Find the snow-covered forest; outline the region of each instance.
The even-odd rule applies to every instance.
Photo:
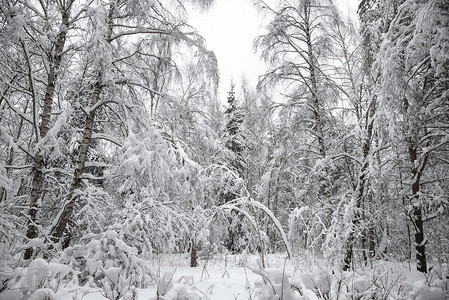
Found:
[[[249,0],[265,21],[264,34],[254,38],[254,49],[268,66],[265,74],[261,74],[256,89],[245,80],[222,83],[215,55],[199,32],[189,24],[189,9],[206,10],[215,4],[213,0],[4,0],[0,5],[0,299],[204,299],[305,300],[310,299],[449,299],[449,2],[445,0],[359,0],[356,21],[343,16],[331,0]],[[222,85],[229,87],[227,96],[216,93]]]

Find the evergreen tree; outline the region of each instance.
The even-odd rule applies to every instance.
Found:
[[[237,101],[235,97],[235,90],[234,92],[235,85],[231,82],[231,89],[228,93],[227,101],[228,103],[228,107],[225,112],[227,120],[225,131],[225,146],[230,152],[230,158],[229,167],[234,171],[238,173],[241,178],[245,178],[244,173],[246,165],[243,157],[243,153],[245,148],[245,140],[242,128],[242,124],[244,120],[244,114],[241,108],[237,107]]]
[[[242,109],[238,107],[234,89],[235,85],[231,81],[231,88],[227,96],[228,107],[225,112],[226,119],[224,145],[227,151],[226,152],[227,159],[226,163],[228,168],[231,172],[226,176],[225,185],[226,187],[220,195],[221,204],[225,204],[240,197],[241,185],[242,184],[237,181],[245,178],[244,174],[246,169],[246,165],[243,156],[245,148],[244,137],[242,127],[244,119],[244,115]],[[243,236],[242,223],[242,218],[233,212],[228,218],[229,226],[228,237],[225,239],[224,244],[229,251],[236,252],[240,251],[239,240]],[[240,177],[236,181],[236,176]]]

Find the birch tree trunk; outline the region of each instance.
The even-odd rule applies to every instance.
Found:
[[[47,83],[43,105],[43,110],[41,116],[41,123],[39,127],[39,132],[36,132],[36,141],[38,142],[45,138],[50,128],[52,109],[52,105],[55,92],[55,86],[60,70],[63,53],[66,40],[71,8],[73,1],[68,1],[65,7],[61,7],[61,24],[59,33],[56,41],[54,54],[49,57],[50,61],[50,67],[47,79]],[[30,198],[28,217],[28,226],[26,236],[29,240],[38,237],[38,220],[39,204],[41,196],[44,179],[44,175],[42,169],[44,165],[45,155],[42,149],[38,149],[34,157],[32,186]],[[33,76],[31,66],[29,62],[28,51],[25,44],[22,45],[29,65],[30,86],[33,87]],[[24,259],[30,259],[33,254],[33,248],[28,248],[25,252]],[[34,106],[38,100],[35,97],[35,92],[32,92],[33,96]],[[35,105],[34,107],[34,114],[37,113]]]
[[[83,133],[83,137],[80,145],[77,163],[67,197],[66,198],[62,210],[58,216],[57,221],[51,232],[52,238],[55,243],[59,242],[62,236],[73,211],[76,200],[76,191],[81,185],[81,178],[83,174],[92,136],[95,117],[95,111],[94,106],[98,103],[102,89],[102,77],[100,72],[100,76],[94,86],[94,89],[91,100],[91,109],[87,117]]]
[[[309,89],[312,95],[313,111],[315,122],[316,127],[315,129],[318,142],[320,155],[324,158],[326,155],[324,140],[323,130],[323,126],[321,118],[321,103],[320,105],[318,86],[317,84],[318,80],[316,75],[317,67],[317,62],[315,57],[313,48],[312,44],[311,11],[311,4],[307,5],[304,5],[304,32],[306,39],[307,47],[308,65],[310,76],[311,85]]]
[[[76,190],[81,187],[81,181],[87,159],[87,155],[90,148],[90,144],[92,139],[93,130],[97,106],[103,89],[103,78],[105,70],[102,69],[102,66],[98,66],[99,69],[96,81],[94,85],[89,111],[84,128],[82,140],[80,144],[79,153],[76,166],[71,184],[62,209],[59,214],[55,223],[50,232],[53,242],[58,243],[60,242],[69,220],[72,215],[77,197],[76,196]],[[113,28],[113,18],[116,7],[116,2],[112,2],[109,7],[107,29],[105,40],[108,44],[111,44],[111,40]],[[67,246],[68,242],[63,244]]]

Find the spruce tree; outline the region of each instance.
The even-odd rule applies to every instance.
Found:
[[[235,85],[231,82],[231,89],[228,93],[227,101],[228,103],[228,107],[225,112],[227,120],[225,131],[225,146],[228,150],[232,152],[230,159],[229,166],[233,171],[237,172],[240,177],[244,178],[245,165],[243,154],[245,147],[244,137],[242,128],[242,124],[244,120],[244,114],[241,109],[237,106],[237,102],[234,91]]]
[[[225,112],[226,120],[226,125],[224,131],[224,146],[228,151],[226,164],[229,169],[237,174],[240,179],[244,179],[245,175],[246,165],[243,156],[245,148],[245,141],[242,127],[244,119],[244,114],[241,108],[238,107],[234,89],[235,85],[231,82],[231,87],[227,98],[228,106]],[[228,220],[230,224],[228,235],[224,242],[225,247],[232,252],[239,252],[241,249],[239,245],[239,240],[244,234],[242,228],[242,218],[234,212],[232,212]],[[227,203],[239,197],[240,193],[241,184],[235,181],[235,175],[229,176],[229,180],[225,189],[220,198],[223,204]]]

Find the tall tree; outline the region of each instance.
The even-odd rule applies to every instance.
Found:
[[[370,180],[371,174],[370,165],[373,165],[373,142],[375,131],[376,96],[372,87],[375,83],[375,79],[371,75],[371,67],[363,53],[371,49],[360,47],[359,36],[353,23],[349,20],[345,22],[335,10],[332,20],[332,25],[328,29],[332,55],[335,59],[335,77],[336,89],[341,96],[342,104],[340,116],[342,123],[346,125],[342,128],[346,135],[342,137],[342,146],[340,150],[343,157],[345,172],[349,172],[349,181],[347,185],[350,190],[350,199],[346,211],[346,219],[350,221],[347,231],[343,269],[348,270],[352,263],[357,232],[361,232],[361,248],[366,249],[367,239],[370,239],[369,248],[370,256],[374,255],[374,234],[372,228],[373,224],[366,224],[367,216],[374,214],[370,209],[374,206],[370,202],[374,200],[370,196]],[[368,260],[364,249],[363,250],[364,261]],[[353,149],[356,144],[357,148]]]
[[[318,152],[321,158],[326,157],[326,147],[324,133],[324,125],[325,86],[327,85],[325,60],[327,55],[328,41],[326,37],[325,30],[329,13],[334,9],[332,1],[309,0],[305,1],[282,1],[278,8],[273,8],[264,1],[255,1],[260,10],[273,17],[267,27],[268,33],[258,38],[255,43],[262,51],[263,58],[270,64],[271,68],[260,83],[261,87],[270,83],[282,83],[288,92],[283,94],[296,105],[303,106],[312,116],[305,116],[304,121],[308,123],[309,132],[317,144],[310,150]]]
[[[381,74],[380,90],[381,94],[380,104],[383,116],[388,120],[390,127],[390,138],[398,147],[400,160],[405,168],[403,170],[407,188],[403,193],[408,202],[407,212],[413,225],[414,231],[417,269],[422,272],[427,272],[425,222],[438,215],[438,198],[426,192],[430,187],[444,184],[444,178],[429,169],[441,164],[446,164],[444,153],[448,147],[448,117],[449,103],[447,99],[449,88],[449,75],[447,67],[449,60],[446,50],[449,46],[449,40],[445,33],[449,25],[449,7],[445,1],[434,0],[425,2],[413,1],[405,1],[399,8],[390,25],[381,47],[377,61]]]
[[[67,49],[67,38],[73,22],[82,15],[83,10],[79,11],[72,17],[72,7],[75,1],[67,1],[61,2],[55,1],[36,3],[23,2],[14,4],[8,1],[1,9],[6,22],[6,32],[15,32],[9,39],[8,48],[13,47],[20,53],[24,64],[23,70],[15,69],[12,74],[8,74],[10,86],[14,92],[9,99],[5,99],[11,110],[13,99],[23,99],[22,104],[23,113],[18,115],[21,121],[18,132],[14,140],[18,139],[24,130],[23,120],[31,125],[33,142],[27,154],[32,157],[33,162],[30,198],[29,202],[27,238],[32,239],[38,236],[39,219],[38,215],[40,208],[43,189],[45,178],[44,173],[45,163],[54,146],[51,141],[52,137],[49,133],[55,118],[51,117],[56,114],[53,108],[55,97],[60,90],[61,69],[64,57],[70,55],[71,51]],[[10,62],[18,63],[20,58],[7,52],[2,60],[4,64]],[[29,259],[32,254],[32,250],[28,248],[25,254],[25,259]],[[9,68],[14,66],[9,64]]]
[[[69,190],[57,219],[50,230],[54,241],[58,241],[62,236],[73,211],[77,197],[75,192],[80,187],[93,132],[93,128],[98,108],[107,103],[113,92],[119,85],[132,86],[138,86],[151,95],[150,112],[153,113],[156,106],[153,94],[163,94],[158,90],[152,88],[161,88],[152,81],[150,86],[141,78],[132,75],[133,66],[138,67],[134,58],[144,59],[148,57],[153,57],[153,36],[158,37],[162,44],[167,45],[166,39],[172,39],[171,43],[181,40],[200,49],[203,57],[212,55],[204,47],[199,38],[195,40],[181,31],[183,22],[180,16],[171,13],[171,5],[178,6],[178,2],[164,4],[149,2],[144,2],[145,8],[136,5],[132,2],[123,2],[118,0],[109,2],[106,10],[101,6],[92,22],[93,27],[92,42],[92,49],[87,49],[97,57],[92,63],[93,72],[91,77],[92,87],[90,94],[90,102],[86,117],[77,163]],[[137,39],[135,49],[129,49],[124,46],[128,39]],[[165,57],[158,57],[156,66],[160,66]],[[205,5],[211,1],[200,1],[199,4]],[[131,71],[127,65],[131,63]],[[161,76],[158,72],[155,76]]]

